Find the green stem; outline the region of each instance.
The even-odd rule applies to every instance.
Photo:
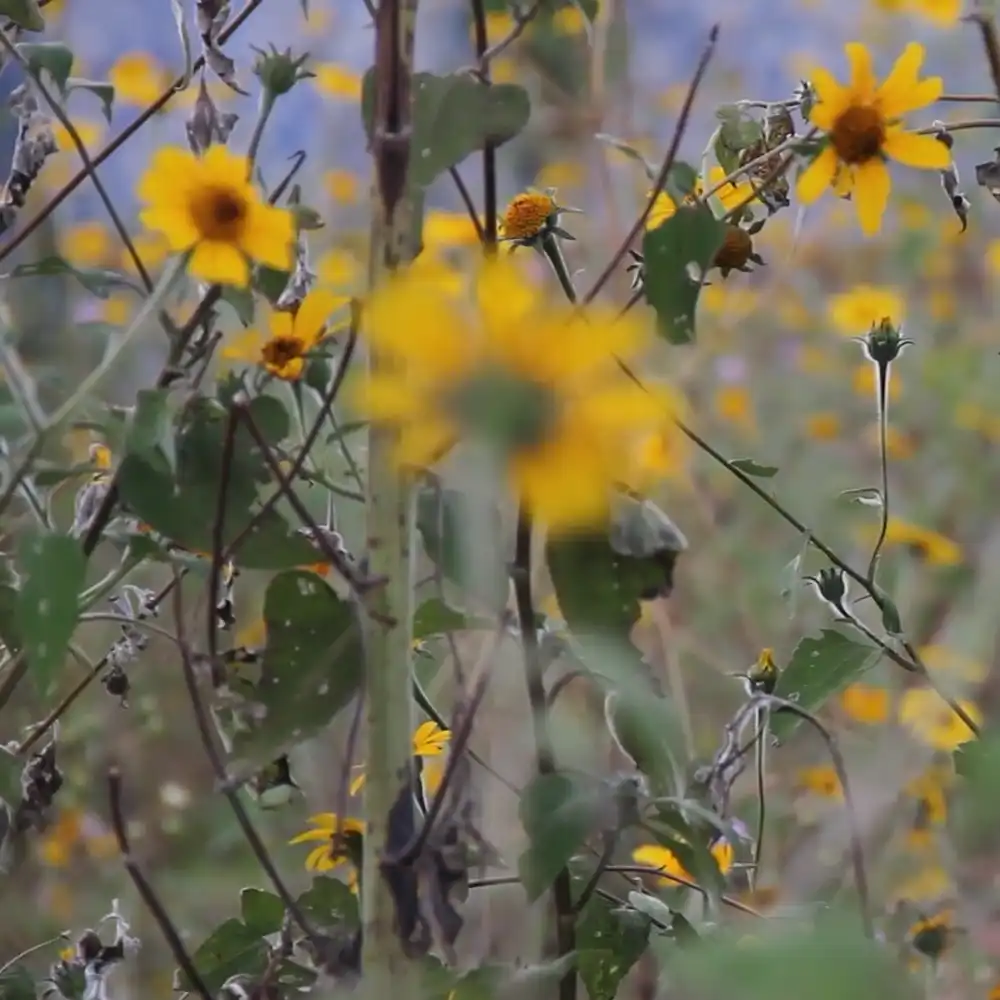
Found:
[[[248,172],[252,176],[264,130],[270,117],[276,102],[275,94],[266,86],[261,93],[259,102],[257,119],[249,142],[247,154],[248,166]]]
[[[878,560],[887,535],[889,512],[888,476],[887,453],[888,389],[890,374],[889,364],[875,362],[878,374],[876,393],[879,428],[879,442],[882,498],[880,531],[871,555],[867,575],[868,581],[874,586]]]
[[[558,239],[553,233],[545,232],[540,239],[539,248],[550,264],[568,301],[575,304],[577,300],[577,294]]]

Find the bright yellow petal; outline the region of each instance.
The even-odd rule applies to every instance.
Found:
[[[842,86],[829,71],[821,67],[815,67],[810,71],[809,78],[815,91],[817,99],[809,115],[811,123],[825,130],[831,129],[834,121],[848,106],[850,95],[849,89]]]
[[[245,287],[249,281],[249,267],[246,260],[240,252],[229,243],[218,241],[203,240],[196,247],[189,263],[190,273],[207,282]]]
[[[277,339],[291,339],[295,336],[293,316],[289,311],[274,309],[266,302],[261,305],[263,310],[266,314],[266,325],[271,337]]]
[[[838,166],[838,158],[832,146],[828,145],[810,164],[800,176],[797,183],[797,195],[804,204],[810,204],[815,201],[832,185]]]
[[[337,814],[330,812],[324,812],[308,816],[308,822],[325,828],[328,832],[332,832],[336,827],[338,821]]]
[[[328,840],[331,835],[331,829],[313,829],[301,833],[292,838],[287,842],[291,845],[314,841]]]
[[[386,373],[374,376],[356,385],[351,395],[357,406],[371,419],[382,422],[405,422],[424,419],[430,407],[431,402],[412,380],[400,375]]]
[[[233,189],[235,192],[244,193],[244,189],[250,187],[248,179],[249,172],[246,158],[231,151],[227,146],[216,143],[208,148],[201,158],[203,180]]]
[[[197,169],[197,158],[190,151],[175,147],[166,147],[158,150],[154,154],[146,171],[140,180],[137,190],[139,198],[146,202],[183,202],[192,183]]]
[[[349,794],[352,796],[356,796],[364,788],[366,781],[366,774],[362,769],[351,781],[349,788]]]
[[[895,160],[907,166],[930,169],[945,169],[949,164],[951,159],[950,150],[933,136],[921,135],[896,128],[888,131],[882,147],[883,151]]]
[[[861,42],[852,42],[845,45],[845,50],[850,66],[850,81],[851,99],[855,101],[870,102],[874,100],[877,92],[877,82],[874,72],[871,54],[867,47]]]
[[[632,852],[632,859],[639,865],[660,870],[666,873],[686,878],[686,871],[673,853],[666,848],[648,843],[637,848]]]
[[[454,444],[458,436],[455,428],[450,422],[429,415],[421,420],[409,423],[402,428],[398,441],[397,458],[400,465],[407,468],[426,468],[436,463]]]
[[[248,206],[248,217],[239,247],[254,260],[278,270],[289,270],[293,263],[294,222],[290,211],[259,203],[255,198]]]
[[[156,207],[147,208],[140,213],[140,220],[146,228],[163,234],[171,252],[179,252],[191,248],[200,239],[200,234],[191,215],[182,207],[156,205]]]
[[[577,421],[596,430],[613,433],[617,430],[651,430],[663,421],[666,414],[673,411],[669,408],[669,400],[655,393],[647,392],[632,383],[626,383],[601,388],[572,403],[567,417],[572,423]]]
[[[943,81],[939,76],[918,80],[919,70],[924,58],[924,47],[918,43],[912,42],[907,45],[878,91],[878,104],[884,116],[889,119],[897,118],[911,111],[925,107],[937,100],[943,90]]]
[[[329,845],[321,845],[310,852],[306,859],[305,866],[307,870],[322,872],[328,871],[335,867],[339,863],[339,859],[335,861],[330,855]]]
[[[349,301],[346,297],[336,295],[326,289],[315,289],[308,294],[302,302],[294,321],[295,335],[305,343],[310,346],[318,340],[326,322],[331,314]]]
[[[889,196],[891,185],[889,173],[885,163],[878,157],[855,166],[853,197],[862,231],[867,237],[878,233]]]
[[[234,337],[222,350],[222,357],[241,360],[257,364],[260,359],[260,349],[267,338],[261,331],[251,328]]]

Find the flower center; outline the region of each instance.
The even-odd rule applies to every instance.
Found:
[[[292,361],[302,356],[304,345],[303,341],[294,337],[278,337],[267,342],[263,347],[261,353],[266,366],[272,370],[281,371]]]
[[[231,243],[237,241],[242,234],[247,216],[248,204],[242,194],[228,187],[209,187],[195,193],[192,200],[191,209],[195,224],[204,239]]]
[[[751,236],[739,226],[731,224],[727,226],[722,245],[717,252],[713,263],[720,268],[733,269],[743,268],[747,263],[753,250],[753,245]]]
[[[550,217],[555,211],[555,203],[550,196],[541,193],[525,192],[515,197],[506,209],[502,221],[503,235],[509,239],[529,239],[538,235],[546,225]]]
[[[451,409],[460,422],[505,451],[515,451],[535,447],[545,440],[555,418],[555,402],[551,389],[534,382],[503,371],[485,371],[474,376],[457,389],[451,400]]]
[[[831,141],[840,160],[849,164],[863,163],[879,155],[885,139],[885,123],[883,117],[875,107],[864,105],[855,105],[846,109],[835,121],[831,134]]]

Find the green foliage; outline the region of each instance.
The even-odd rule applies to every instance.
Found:
[[[627,914],[616,913],[614,906],[601,896],[594,894],[588,901],[578,916],[576,927],[577,969],[591,1000],[614,1000],[623,979],[645,950],[649,933],[649,921],[635,921]]]
[[[420,605],[415,611],[412,628],[412,636],[414,641],[465,629],[492,628],[496,626],[488,619],[471,617],[456,611],[439,598],[431,598]]]
[[[727,175],[735,171],[739,165],[739,158],[742,151],[752,146],[763,138],[763,131],[759,122],[750,116],[745,109],[732,104],[720,106],[716,111],[716,116],[720,123],[713,149],[717,160]]]
[[[31,974],[25,966],[20,964],[16,964],[0,971],[0,1000],[36,1000],[36,989],[34,980]]]
[[[23,579],[19,590],[16,608],[16,629],[30,666],[30,673],[38,690],[46,691],[60,670],[79,615],[78,597],[84,585],[87,562],[79,541],[68,536],[54,534],[44,535],[23,535],[19,547],[19,563]]]
[[[643,242],[645,298],[656,314],[659,332],[670,343],[679,345],[695,343],[695,317],[698,299],[706,275],[723,243],[726,231],[725,223],[715,218],[708,206],[697,207],[682,206],[669,218],[655,228],[646,232]]]
[[[819,638],[807,637],[800,641],[788,664],[779,676],[774,694],[784,699],[794,701],[804,710],[815,713],[831,698],[855,681],[871,666],[880,653],[875,647],[853,641],[839,631],[824,629]],[[803,723],[802,718],[789,712],[777,712],[771,720],[771,732],[777,740],[784,741]]]
[[[263,936],[275,933],[280,929],[284,914],[284,906],[279,897],[273,893],[250,887],[242,890],[240,894],[241,915],[244,925],[251,931]]]
[[[131,278],[120,272],[104,268],[87,268],[75,267],[58,255],[52,255],[35,262],[20,264],[13,268],[10,274],[11,278],[30,277],[68,276],[73,278],[90,293],[103,300],[107,299],[115,288],[127,288],[138,294],[142,294]]]
[[[16,46],[17,51],[26,60],[30,72],[36,76],[44,72],[52,78],[60,93],[65,94],[74,59],[73,52],[62,42],[40,42],[38,43],[21,43]]]
[[[0,16],[6,17],[15,25],[26,30],[38,32],[44,30],[45,26],[44,18],[37,0],[0,0]]]
[[[413,97],[412,147],[408,180],[413,185],[424,188],[437,177],[489,143],[498,146],[517,135],[526,125],[530,116],[530,104],[527,91],[515,84],[498,84],[488,87],[466,74],[435,75],[430,73],[415,73],[412,79]],[[362,113],[370,139],[374,122],[375,81],[373,68],[366,73],[363,83]]]
[[[313,880],[312,886],[298,898],[297,904],[303,915],[318,927],[329,928],[339,926],[356,927],[359,923],[358,898],[345,883],[329,876],[315,876]]]
[[[249,756],[260,763],[271,759],[323,728],[349,701],[361,685],[364,663],[358,622],[352,604],[339,598],[325,581],[312,572],[292,570],[273,577],[265,595],[264,611],[267,639],[259,680],[254,684],[241,678],[236,688],[263,710],[262,716],[247,730],[236,732],[233,751],[241,757]]]
[[[157,409],[160,404],[156,395],[148,397],[147,406],[156,417],[155,450],[148,435],[139,437],[146,446],[142,454],[128,453],[118,469],[122,500],[139,519],[183,549],[200,552],[211,552],[213,523],[222,476],[221,458],[228,414],[215,400],[195,396],[176,417],[173,447],[176,454],[176,475],[171,471],[169,433]],[[241,424],[236,433],[234,455],[229,474],[223,538],[227,545],[246,530],[252,520],[254,527],[239,545],[238,560],[242,567],[277,569],[314,563],[323,557],[275,510],[257,517],[262,499],[277,488],[252,438]],[[276,399],[264,396],[252,399],[248,411],[270,445],[277,444],[287,436],[289,428],[288,412]]]
[[[173,421],[174,415],[171,410],[169,389],[146,389],[138,391],[134,410],[130,417],[126,432],[126,449],[129,454],[135,455],[154,466],[165,461],[171,473],[176,473],[177,460]]]
[[[69,77],[66,82],[66,91],[82,90],[91,93],[100,101],[104,117],[110,124],[115,98],[115,87],[107,81],[97,81],[76,77]]]
[[[730,460],[728,464],[733,468],[738,470],[748,476],[756,478],[773,478],[779,471],[778,467],[759,463],[753,459],[749,458]]]

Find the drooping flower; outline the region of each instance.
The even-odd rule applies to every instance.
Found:
[[[644,844],[632,851],[632,859],[636,864],[662,871],[665,876],[672,876],[690,881],[698,881],[685,868],[675,853],[669,849],[657,844]],[[731,869],[734,857],[733,847],[724,837],[718,837],[710,847],[710,852],[715,860],[720,872],[724,875]],[[677,885],[671,878],[665,877],[659,881],[665,886]]]
[[[899,703],[899,720],[919,741],[938,750],[950,752],[976,736],[972,730],[935,691],[927,688],[911,688],[904,693]],[[982,720],[981,712],[972,701],[963,700],[957,703],[978,726]]]
[[[827,69],[815,68],[809,76],[818,99],[810,111],[810,122],[826,132],[827,143],[798,180],[798,195],[807,205],[818,199],[828,187],[852,196],[862,231],[867,235],[878,233],[892,184],[885,159],[889,157],[910,167],[941,170],[950,164],[950,151],[936,138],[905,131],[901,116],[935,102],[944,88],[941,77],[917,78],[924,56],[924,48],[916,42],[908,44],[881,85],[876,81],[870,52],[863,43],[853,42],[844,47],[852,70],[848,85],[841,85]]]
[[[413,734],[413,755],[425,762],[429,759],[442,757],[451,739],[451,731],[443,728],[435,721],[425,721],[419,725]],[[426,792],[433,794],[439,786],[443,773],[440,769],[426,766],[421,771]],[[366,776],[362,766],[350,784],[350,795],[357,795],[365,786]]]
[[[343,817],[339,822],[336,813],[327,812],[309,816],[309,821],[314,827],[295,836],[288,843],[292,845],[309,842],[322,841],[319,845],[313,848],[307,856],[305,866],[308,871],[327,872],[351,861],[348,842],[351,837],[356,838],[364,835],[365,825],[363,821],[349,817]],[[339,833],[342,842],[338,845],[333,842]],[[356,872],[350,880],[352,884],[356,878]]]
[[[181,148],[159,149],[139,183],[138,194],[147,207],[140,214],[146,228],[163,233],[173,252],[193,251],[189,264],[191,274],[206,281],[245,286],[249,280],[249,259],[282,270],[291,269],[294,228],[292,213],[266,204],[248,179],[248,162],[221,145],[212,145],[201,158]]]
[[[396,459],[402,467],[428,467],[464,435],[486,445],[515,492],[551,531],[598,525],[608,513],[613,487],[632,471],[638,445],[651,432],[660,431],[679,407],[671,391],[653,386],[640,387],[622,373],[616,359],[632,360],[648,341],[645,325],[630,314],[619,319],[608,308],[592,308],[584,318],[567,302],[550,303],[509,259],[486,262],[477,278],[475,302],[460,289],[433,280],[430,275],[398,275],[373,296],[364,315],[367,337],[388,364],[361,386],[360,403],[371,419],[400,428]]]
[[[301,377],[305,363],[305,357],[322,337],[328,317],[349,300],[323,289],[316,289],[308,293],[295,313],[263,306],[266,317],[260,328],[248,329],[222,350],[223,357],[245,361],[259,365],[278,378],[293,381]]]

